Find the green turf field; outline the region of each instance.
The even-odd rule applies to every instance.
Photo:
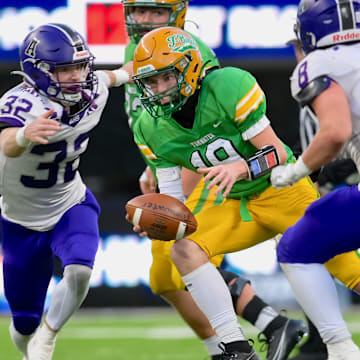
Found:
[[[197,340],[191,331],[177,315],[171,309],[145,311],[141,309],[137,311],[131,310],[127,311],[101,312],[79,312],[65,327],[59,337],[55,351],[54,360],[97,360],[101,359],[126,360],[206,360],[206,354],[202,344]],[[0,315],[0,360],[21,360],[21,357],[11,342],[8,333],[9,317]],[[344,314],[355,341],[360,345],[360,309]],[[245,334],[255,340],[256,336],[256,329],[243,322]],[[302,317],[300,313],[296,313],[291,316],[298,318]],[[265,352],[260,354],[264,360]],[[256,349],[260,348],[256,342]]]

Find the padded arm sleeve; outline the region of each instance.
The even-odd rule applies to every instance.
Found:
[[[322,76],[318,77],[313,80],[301,90],[298,94],[294,96],[297,102],[302,106],[304,106],[310,104],[313,99],[330,86],[331,80],[328,76]]]
[[[158,181],[158,186],[161,193],[174,197],[183,202],[186,200],[183,193],[181,175],[181,168],[178,166],[174,167],[168,168],[156,168],[156,174]]]

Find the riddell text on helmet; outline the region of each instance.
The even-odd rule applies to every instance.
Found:
[[[360,33],[358,32],[350,32],[344,35],[337,34],[333,35],[333,41],[336,42],[342,41],[355,40],[359,40],[360,38]]]

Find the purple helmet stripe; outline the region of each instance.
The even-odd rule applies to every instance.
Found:
[[[344,30],[353,29],[355,25],[354,12],[352,1],[346,0],[337,0],[338,6],[339,21],[340,25],[340,29]]]
[[[55,28],[62,32],[69,40],[72,45],[77,45],[80,41],[82,44],[82,39],[69,27],[65,25],[61,24],[60,24],[51,23],[47,25]]]

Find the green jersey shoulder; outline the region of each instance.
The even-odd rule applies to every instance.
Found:
[[[235,162],[254,154],[257,150],[249,140],[261,132],[269,125],[269,121],[265,115],[266,109],[266,98],[255,78],[248,72],[240,69],[229,67],[213,71],[204,78],[201,86],[192,129],[184,128],[173,119],[153,118],[145,111],[134,128],[135,141],[148,163],[153,167],[164,168],[178,166],[183,166],[193,170],[206,167]],[[238,198],[263,191],[270,185],[268,181],[269,174],[253,181],[240,180],[232,188],[229,197]],[[287,148],[288,154],[288,162],[293,160],[291,149]]]

